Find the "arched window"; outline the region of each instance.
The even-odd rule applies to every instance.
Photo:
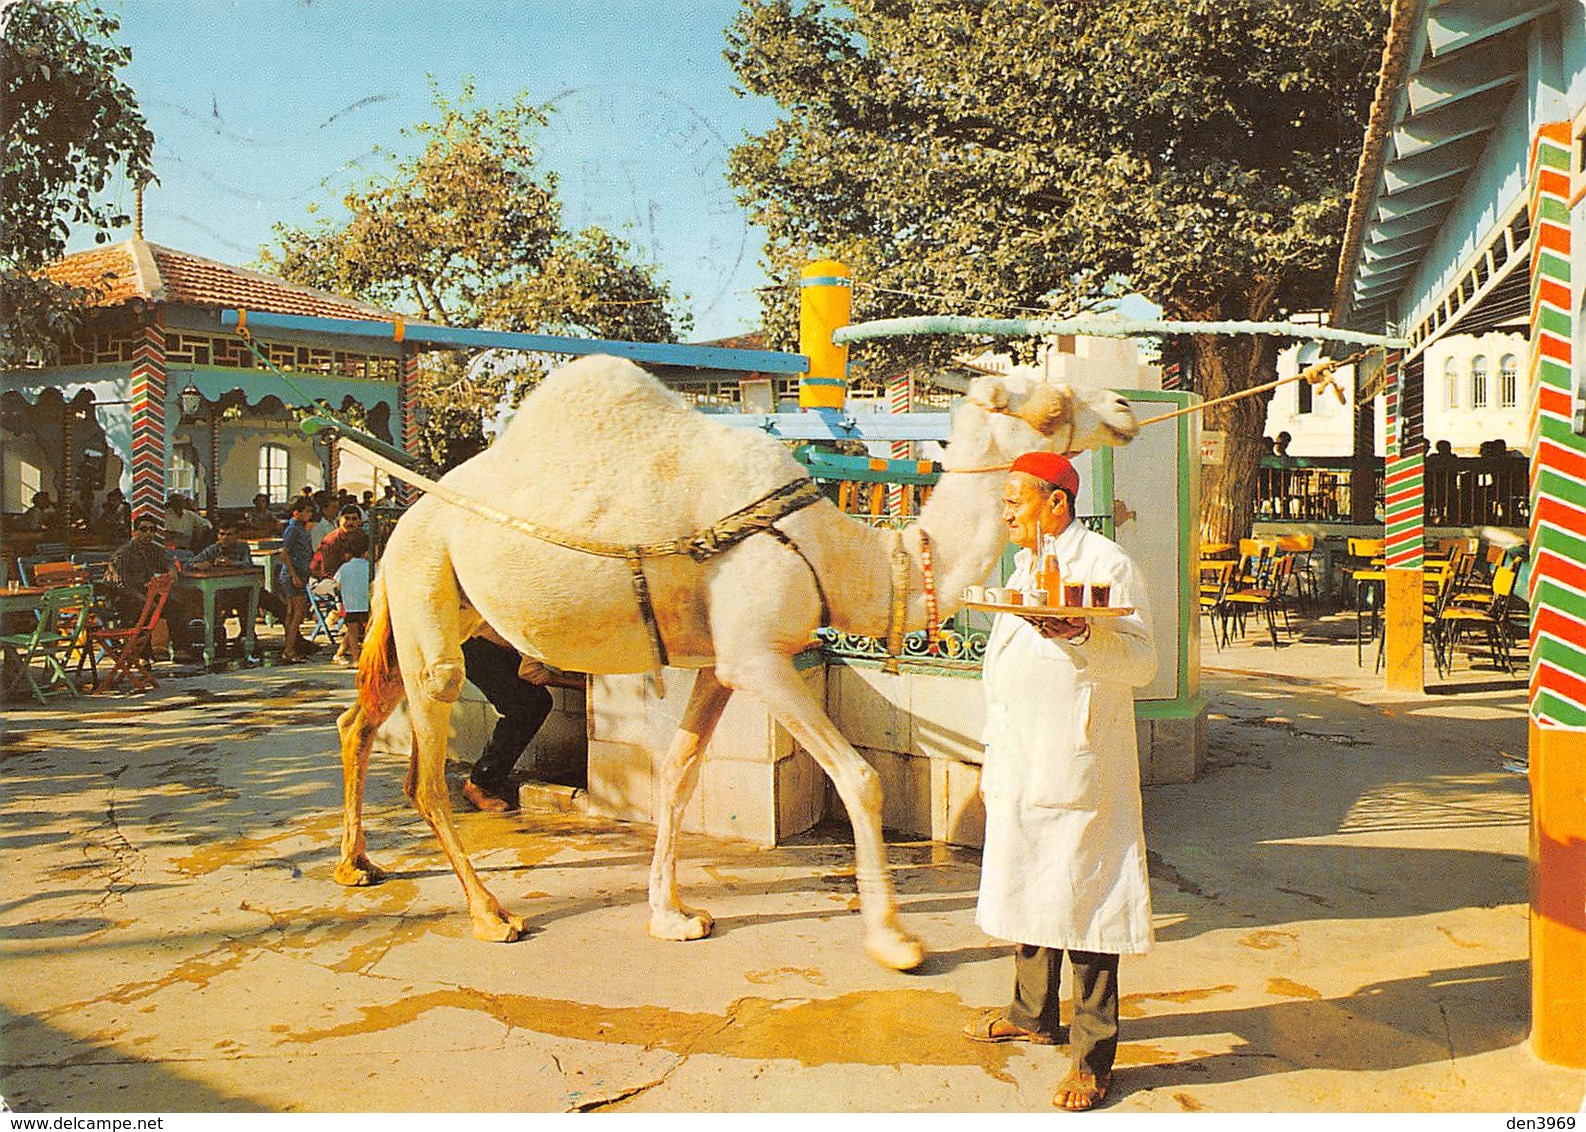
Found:
[[[288,450],[285,446],[274,444],[265,444],[260,447],[258,465],[258,492],[268,495],[271,504],[285,503],[288,498]]]
[[[1485,408],[1488,403],[1488,372],[1487,359],[1482,355],[1476,355],[1471,362],[1471,408],[1476,409]]]
[[[1513,407],[1517,405],[1518,369],[1517,357],[1513,354],[1508,354],[1501,359],[1500,368],[1500,403],[1502,407]]]
[[[173,446],[171,464],[167,472],[167,493],[179,493],[196,502],[198,501],[198,458],[196,449],[190,442],[182,442]]]
[[[1456,361],[1450,357],[1445,364],[1445,403],[1447,408],[1454,409],[1459,407],[1459,389],[1460,377]]]

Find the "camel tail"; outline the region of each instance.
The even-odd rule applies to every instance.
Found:
[[[371,585],[370,615],[359,658],[357,689],[359,703],[365,710],[382,718],[391,711],[391,689],[400,685],[400,671],[383,578],[377,573]]]

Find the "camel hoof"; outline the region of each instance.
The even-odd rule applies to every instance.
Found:
[[[911,971],[922,964],[926,955],[926,949],[920,941],[898,929],[888,928],[876,931],[866,938],[864,945],[867,954],[881,966],[900,971]]]
[[[471,917],[473,935],[478,939],[487,942],[510,943],[518,940],[529,932],[523,918],[498,910],[494,914]]]
[[[361,855],[355,858],[342,860],[335,869],[333,876],[336,881],[344,886],[355,887],[378,884],[386,879],[386,873],[367,857]]]
[[[653,937],[664,940],[685,941],[704,938],[710,935],[714,925],[714,919],[708,912],[685,908],[652,913],[648,930]]]

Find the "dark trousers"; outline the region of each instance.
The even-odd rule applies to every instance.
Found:
[[[548,689],[525,681],[517,675],[521,657],[515,650],[475,637],[462,644],[467,679],[480,689],[501,717],[470,775],[472,783],[494,796],[505,797],[510,793],[510,776],[519,758],[545,721],[552,707],[552,698]]]
[[[1111,1072],[1119,1036],[1117,975],[1120,957],[1115,954],[1068,951],[1074,974],[1074,1012],[1068,1038],[1073,1062],[1098,1076]],[[1014,944],[1015,990],[1007,1015],[1011,1022],[1024,1028],[1055,1034],[1060,1033],[1060,984],[1064,950],[1025,944]]]

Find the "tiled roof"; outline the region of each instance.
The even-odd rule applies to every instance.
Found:
[[[106,293],[95,305],[114,306],[136,298],[215,309],[245,309],[275,313],[381,321],[391,321],[394,313],[351,299],[300,286],[272,276],[229,265],[137,239],[70,255],[44,269],[49,278],[83,287],[103,287]]]

